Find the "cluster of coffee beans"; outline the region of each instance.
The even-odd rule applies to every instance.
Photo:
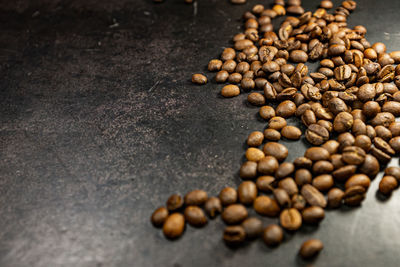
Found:
[[[235,35],[233,48],[225,48],[220,58],[211,60],[208,65],[208,71],[217,72],[215,79],[217,83],[229,83],[220,90],[223,97],[233,97],[248,91],[248,103],[260,107],[259,114],[267,123],[266,129],[250,133],[247,140],[248,148],[245,154],[247,161],[240,167],[240,176],[244,181],[236,189],[229,187],[223,189],[217,197],[208,198],[206,193],[198,190],[188,193],[183,201],[180,196],[174,195],[167,201],[167,208],[159,208],[152,216],[153,225],[163,225],[164,234],[171,239],[177,237],[183,232],[185,221],[199,228],[207,223],[206,213],[213,219],[219,212],[227,226],[223,234],[224,241],[230,245],[238,245],[249,239],[261,237],[268,246],[277,246],[284,240],[283,230],[295,232],[304,224],[318,224],[325,218],[325,208],[338,208],[343,205],[358,206],[364,200],[371,181],[393,156],[400,153],[400,123],[394,120],[400,115],[400,64],[400,50],[387,54],[385,45],[380,42],[371,45],[365,37],[367,30],[364,26],[347,27],[347,18],[356,7],[355,1],[345,1],[331,14],[326,11],[334,6],[331,1],[323,0],[316,12],[305,12],[299,0],[275,0],[273,7],[267,10],[263,5],[257,5],[243,15],[245,31]],[[298,141],[303,135],[302,129],[287,124],[286,118],[298,117],[304,126],[304,137],[311,145],[302,156],[291,162],[284,162],[288,155],[288,149],[278,142],[281,138]],[[379,185],[380,193],[388,196],[396,189],[400,180],[400,167],[388,167]],[[307,240],[298,252],[304,258],[309,258],[317,254],[323,247],[320,240]],[[251,206],[259,216],[278,217],[280,223],[264,227],[259,219],[254,217],[248,218],[248,210]],[[285,15],[290,13],[275,32],[271,22],[275,17]],[[204,74],[193,74],[192,82],[200,85],[208,82]],[[319,61],[318,71],[309,72],[307,61]],[[184,214],[179,213],[178,206]]]

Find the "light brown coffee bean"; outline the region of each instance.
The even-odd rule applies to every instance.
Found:
[[[400,136],[397,136],[389,140],[389,144],[393,150],[396,154],[400,153]]]
[[[207,201],[208,197],[207,193],[205,191],[201,190],[195,190],[188,193],[184,196],[184,201],[185,205],[192,206],[190,205],[198,206],[202,205]]]
[[[239,95],[240,94],[240,90],[238,86],[234,85],[227,85],[223,87],[221,91],[221,95],[225,97],[234,97]]]
[[[268,106],[264,106],[260,108],[259,113],[262,118],[266,120],[270,120],[272,118],[276,116],[275,110],[272,107]]]
[[[258,131],[254,131],[248,136],[247,140],[247,144],[252,147],[257,147],[261,145],[264,139],[264,134],[262,132]]]
[[[309,159],[305,157],[299,157],[295,159],[293,163],[294,163],[295,167],[299,169],[303,168],[310,169],[312,166],[312,161]]]
[[[291,203],[291,200],[289,195],[284,189],[280,188],[277,188],[273,190],[273,193],[274,197],[278,203],[280,207],[285,208],[289,207]]]
[[[359,165],[363,163],[365,159],[366,154],[364,150],[362,148],[355,146],[347,146],[349,147],[345,147],[342,152],[342,160],[346,163],[352,165]]]
[[[280,182],[279,180],[278,186],[284,190],[291,196],[298,193],[298,188],[296,183],[293,178],[288,177],[284,179],[283,178]]]
[[[287,158],[288,154],[288,149],[282,144],[281,144],[274,142],[269,142],[264,145],[263,150],[265,154],[266,155],[275,157],[278,161],[282,161]]]
[[[310,184],[312,181],[312,175],[310,171],[306,169],[298,169],[295,173],[295,179],[296,183],[298,186],[302,186],[306,184]]]
[[[329,153],[329,154],[333,155],[331,154],[336,154],[338,151],[340,144],[335,140],[329,140],[323,144],[322,147],[322,148],[326,149]]]
[[[364,135],[358,135],[355,139],[354,145],[361,148],[366,152],[368,152],[370,149],[372,144],[371,140],[368,136]]]
[[[271,217],[275,217],[279,214],[280,210],[280,208],[276,200],[271,198],[267,196],[258,196],[255,200],[253,204],[253,207],[256,212],[261,215]]]
[[[302,134],[301,130],[298,128],[294,126],[285,126],[281,131],[282,136],[290,140],[299,140]]]
[[[181,236],[185,228],[185,219],[183,215],[179,213],[174,213],[170,215],[169,215],[167,219],[165,221],[163,225],[163,232],[166,237],[170,239],[175,239]]]
[[[167,218],[169,213],[166,207],[160,207],[154,211],[151,217],[151,221],[154,226],[156,227],[160,227],[163,225]]]
[[[207,224],[207,219],[202,209],[196,206],[187,206],[184,211],[185,221],[191,225],[192,226],[197,227],[201,227]]]
[[[193,74],[192,77],[192,83],[198,84],[199,85],[203,85],[207,83],[207,77],[202,74]]]
[[[331,173],[334,169],[334,168],[333,164],[329,161],[318,161],[314,163],[313,168],[313,173],[318,175],[319,174],[324,174]]]
[[[370,121],[371,125],[375,127],[375,126],[382,125],[386,127],[390,127],[388,126],[395,121],[395,117],[391,113],[387,112],[380,112]]]
[[[257,169],[259,173],[267,175],[272,175],[275,173],[279,166],[278,160],[273,156],[266,156],[265,158],[261,159],[258,163]]]
[[[328,191],[334,185],[334,181],[332,175],[328,174],[324,174],[318,176],[313,179],[312,184],[317,190],[324,192],[324,191]]]
[[[302,223],[302,217],[300,213],[297,209],[291,208],[290,209],[286,209],[281,212],[280,217],[280,223],[283,228],[290,231],[295,231],[299,229],[301,227]]]
[[[332,174],[336,181],[342,182],[345,181],[353,175],[354,175],[357,169],[357,165],[347,165],[337,168]]]
[[[290,53],[290,60],[296,63],[303,63],[307,62],[308,58],[308,57],[307,53],[301,50],[292,50]]]
[[[257,162],[261,160],[261,159],[265,157],[264,152],[257,148],[251,147],[247,149],[246,152],[245,157],[246,155],[247,160]]]
[[[275,178],[272,176],[260,176],[259,178],[258,176],[256,183],[258,190],[264,192],[268,192],[266,193],[272,192],[273,188],[273,185],[275,181]]]
[[[269,140],[270,141],[277,141],[281,139],[281,134],[278,130],[272,129],[265,129],[264,131],[264,135],[265,139]]]
[[[276,109],[276,115],[281,117],[286,118],[290,117],[294,115],[296,111],[296,107],[295,103],[289,100],[285,100],[278,105]]]
[[[283,179],[283,178],[291,176],[292,173],[294,172],[295,168],[294,164],[289,162],[284,162],[282,163],[281,163],[275,173],[275,177],[278,179]]]

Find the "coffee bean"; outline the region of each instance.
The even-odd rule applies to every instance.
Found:
[[[228,78],[228,82],[232,84],[236,84],[240,83],[243,78],[243,76],[239,73],[233,73],[229,75]]]
[[[280,208],[277,201],[267,196],[260,196],[255,199],[255,200],[253,204],[253,207],[256,212],[261,215],[271,217],[275,217],[279,214],[280,210]]]
[[[339,81],[341,81],[349,79],[352,72],[351,68],[347,65],[343,65],[338,67],[337,66],[334,70],[334,72],[335,78]]]
[[[369,154],[367,154],[365,158],[364,163],[360,166],[359,167],[359,171],[369,176],[370,177],[375,177],[378,173],[380,169],[380,165],[377,159],[373,156]]]
[[[339,150],[343,150],[345,147],[349,146],[353,146],[355,142],[355,138],[354,137],[351,133],[347,132],[343,133],[338,136],[338,141],[340,144]]]
[[[322,191],[326,191],[330,189],[334,184],[334,181],[332,175],[328,174],[324,174],[318,176],[313,179],[312,184],[317,190]]]
[[[313,124],[316,124],[316,117],[314,112],[310,109],[307,110],[306,109],[301,117],[301,119],[302,121],[305,126],[309,126]]]
[[[152,224],[156,227],[160,227],[163,225],[167,218],[169,213],[167,209],[164,207],[160,207],[154,211],[151,217],[151,220]]]
[[[310,184],[312,181],[312,175],[310,171],[306,169],[298,169],[295,173],[295,179],[296,183],[298,186],[302,186],[306,184]]]
[[[370,149],[372,144],[371,140],[368,136],[364,135],[358,135],[355,140],[354,145],[361,148],[366,152],[368,152]]]
[[[241,81],[241,88],[244,90],[251,90],[255,88],[255,84],[254,80],[253,80],[249,78],[243,78]],[[264,99],[264,103],[261,103],[264,96],[263,95],[259,94],[257,95],[253,95],[253,98],[255,98],[258,100],[255,102],[259,103],[256,105],[261,105],[265,104],[265,100]],[[262,98],[260,97],[262,96]]]
[[[340,144],[335,140],[330,140],[326,142],[322,145],[322,148],[326,149],[329,153],[329,154],[333,155],[331,154],[336,154],[338,151]]]
[[[309,184],[307,184],[302,187],[301,192],[302,195],[311,206],[318,206],[324,208],[325,208],[327,204],[325,199],[321,192],[313,186]]]
[[[313,173],[316,174],[320,174],[331,173],[334,169],[334,168],[333,164],[329,161],[318,161],[314,163],[313,168]]]
[[[296,168],[303,168],[310,169],[312,166],[312,161],[309,159],[305,157],[299,157],[295,159],[294,162],[293,162]]]
[[[214,59],[210,61],[208,65],[208,70],[211,71],[220,71],[222,67],[223,63],[222,61],[217,59]]]
[[[282,179],[289,176],[294,172],[295,168],[293,163],[286,162],[282,162],[284,163],[280,164],[278,168],[275,173],[275,177],[278,179]]]
[[[255,92],[248,95],[247,99],[250,104],[257,106],[261,106],[265,104],[265,99],[263,95],[259,93]]]
[[[259,191],[266,192],[271,192],[273,188],[273,183],[275,182],[275,178],[272,176],[261,176],[257,178],[256,184]]]
[[[203,85],[207,83],[207,77],[201,74],[193,74],[192,77],[192,83],[199,84],[199,85]]]
[[[353,186],[348,188],[347,188],[343,197],[344,201],[345,204],[349,206],[357,206],[361,204],[361,203],[365,198],[366,189],[364,187],[360,186]]]
[[[320,7],[326,9],[331,9],[333,6],[333,2],[332,4],[331,0],[322,0],[320,4]]]
[[[302,244],[302,245],[299,252],[300,256],[304,259],[309,259],[314,257],[318,255],[323,248],[323,244],[320,240],[316,239],[311,239],[306,241]]]
[[[296,107],[295,103],[289,100],[287,100],[282,102],[277,106],[276,111],[276,115],[281,117],[286,118],[290,117],[294,115],[296,111]]]
[[[389,129],[392,134],[393,138],[394,137],[400,136],[400,122],[394,122],[389,125]]]
[[[368,101],[364,103],[363,108],[363,114],[364,114],[368,117],[374,117],[379,113],[381,112],[381,108],[378,102],[374,101]]]
[[[221,55],[221,59],[224,61],[231,60],[235,59],[236,55],[236,53],[234,49],[232,48],[225,48]]]
[[[302,134],[300,129],[294,126],[285,126],[281,131],[282,136],[290,140],[299,140]]]
[[[287,125],[287,123],[285,119],[279,116],[274,116],[276,117],[271,118],[268,123],[268,127],[271,129],[280,130]]]
[[[387,112],[381,112],[377,114],[370,122],[372,126],[382,125],[386,127],[390,127],[388,126],[395,121],[395,117],[391,113]]]
[[[247,0],[231,0],[229,1],[233,4],[242,4],[246,3]]]
[[[392,134],[390,130],[387,128],[381,125],[379,125],[375,127],[375,131],[378,138],[379,137],[386,141],[388,141],[392,138]]]
[[[287,177],[289,178],[281,179],[283,180],[279,181],[278,186],[284,190],[291,196],[298,193],[298,188],[296,184],[296,183],[293,178]]]
[[[184,211],[185,221],[189,223],[192,226],[197,227],[201,227],[207,224],[207,219],[202,209],[196,206],[187,206]]]
[[[357,165],[347,165],[336,169],[332,174],[332,175],[335,179],[336,180],[341,182],[345,181],[350,177],[355,174],[355,173],[357,169]]]
[[[359,119],[355,119],[353,123],[352,130],[351,130],[354,135],[356,136],[361,135],[365,135],[367,131],[365,123],[361,120]]]
[[[221,91],[221,95],[225,97],[234,97],[239,95],[240,94],[240,90],[238,86],[234,85],[227,85],[223,87]]]
[[[291,202],[291,200],[289,195],[284,189],[280,188],[277,188],[273,190],[273,192],[274,196],[280,207],[286,208],[290,206]]]
[[[261,145],[264,139],[264,134],[262,132],[258,131],[254,131],[249,135],[247,139],[247,143],[248,145],[253,147],[257,147]]]
[[[272,225],[269,225],[264,229],[262,237],[265,244],[272,247],[277,246],[283,241],[283,232],[282,228],[278,225],[274,224],[270,224]]]
[[[373,140],[373,142],[376,148],[380,149],[380,150],[389,155],[394,155],[395,153],[395,152],[391,147],[386,141],[379,137],[375,137]]]
[[[342,54],[346,51],[346,47],[343,45],[338,44],[334,44],[334,45],[329,46],[328,51],[329,55],[332,56],[338,56]]]
[[[389,52],[390,57],[394,60],[396,64],[399,64],[400,62],[400,51],[394,51],[390,53]]]
[[[383,104],[382,109],[383,112],[387,112],[391,113],[395,116],[397,117],[400,116],[400,103],[396,101],[388,101]]]
[[[324,219],[325,215],[324,209],[320,208],[322,207],[314,206],[313,206],[305,208],[302,212],[302,219],[305,223],[312,224],[317,224],[321,222]]]
[[[223,70],[222,70],[220,71],[216,74],[215,79],[217,83],[222,83],[226,82],[227,78],[228,80],[229,74],[227,71]]]
[[[265,139],[269,140],[270,141],[277,141],[281,139],[281,133],[278,131],[274,129],[265,129],[264,131],[264,135]]]
[[[180,209],[184,204],[184,202],[181,196],[177,194],[172,194],[168,199],[166,203],[166,206],[169,211],[176,211]]]
[[[307,158],[313,161],[325,160],[329,160],[330,158],[330,154],[325,148],[321,147],[312,147],[307,149],[304,155]]]
[[[361,186],[365,188],[366,190],[369,188],[370,184],[370,180],[367,175],[363,174],[355,174],[348,179],[345,184],[345,188],[347,189],[353,186]]]
[[[275,157],[278,161],[283,161],[288,155],[288,150],[284,145],[274,142],[269,142],[264,145],[263,150],[265,154],[266,155]]]
[[[260,108],[259,113],[262,118],[268,120],[276,116],[275,114],[275,110],[272,107],[268,106],[264,106]]]
[[[206,202],[204,206],[204,208],[207,214],[210,218],[214,218],[219,214],[220,214],[222,210],[222,206],[221,201],[219,198],[215,197],[210,197]]]
[[[222,217],[223,221],[227,224],[236,224],[240,223],[247,218],[248,214],[248,213],[245,207],[241,204],[233,204],[228,206],[227,206],[222,213]]]
[[[317,124],[311,124],[308,128],[305,133],[305,138],[306,136],[307,141],[314,145],[320,145],[327,141],[329,138],[329,133],[327,129]]]
[[[255,183],[251,181],[245,181],[240,184],[237,191],[238,191],[239,200],[242,204],[247,205],[251,205],[257,196],[257,188]]]
[[[258,172],[267,175],[272,175],[275,173],[279,166],[278,160],[273,156],[266,156],[266,157],[260,160],[257,167]]]
[[[249,148],[248,148],[245,155],[246,155],[247,160],[257,162],[261,160],[261,159],[265,157],[264,152],[257,148],[251,147]]]
[[[391,166],[391,167],[386,168],[384,174],[387,176],[391,176],[395,177],[399,182],[400,180],[400,168],[395,166]]]
[[[330,111],[334,114],[339,114],[337,113],[343,112],[348,110],[348,108],[345,102],[341,99],[337,97],[334,97],[328,101],[328,107]]]
[[[258,218],[252,217],[250,218],[248,218],[242,222],[241,226],[242,226],[246,234],[246,237],[249,239],[253,239],[259,237],[263,231],[262,222]]]
[[[219,198],[223,206],[227,206],[233,204],[237,202],[237,192],[234,188],[230,187],[226,187],[220,191]]]
[[[224,231],[223,235],[223,239],[225,243],[229,246],[237,246],[241,244],[245,241],[246,235],[244,228],[241,226],[227,226]]]
[[[363,163],[365,159],[366,154],[364,150],[362,148],[355,146],[348,146],[343,149],[342,160],[348,164],[353,165],[359,165]]]
[[[389,195],[393,192],[392,191],[396,189],[398,185],[398,182],[396,178],[392,176],[384,176],[381,180],[379,184],[379,192],[385,195]]]
[[[280,217],[280,223],[283,228],[290,231],[295,231],[299,229],[301,227],[302,223],[302,217],[300,213],[297,209],[291,208],[290,209],[286,209],[281,212]]]
[[[170,239],[175,239],[181,236],[185,228],[185,219],[183,215],[179,213],[174,213],[170,215],[169,215],[167,219],[165,221],[163,225],[163,232],[166,237]]]
[[[258,165],[257,162],[251,161],[246,161],[246,162],[242,164],[239,174],[241,178],[246,179],[252,179],[256,177],[257,175],[257,169]]]
[[[334,188],[330,189],[327,195],[328,197],[328,207],[333,209],[334,208],[339,208],[341,205],[343,200],[344,194],[344,193],[341,189],[337,188]]]
[[[290,60],[296,63],[303,63],[307,62],[308,58],[308,57],[307,53],[301,50],[292,50],[290,53]]]
[[[342,155],[340,154],[334,154],[332,155],[331,156],[331,163],[333,164],[334,168],[334,169],[338,169],[344,166],[345,166],[345,164],[342,160]]]
[[[191,205],[198,206],[202,205],[207,201],[208,197],[207,193],[205,191],[201,190],[195,190],[188,193],[184,196],[184,203],[189,206]]]
[[[346,112],[340,112],[335,118],[333,123],[333,127],[336,132],[341,133],[349,130],[352,128],[354,120],[353,121],[353,117],[350,113]]]

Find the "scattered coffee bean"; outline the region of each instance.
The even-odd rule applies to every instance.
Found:
[[[192,78],[192,82],[196,84],[203,85],[207,83],[207,77],[201,74],[193,74]]]
[[[299,252],[300,256],[304,259],[309,259],[314,257],[320,253],[320,252],[323,248],[323,244],[320,240],[316,239],[312,239],[305,241],[302,245]]]
[[[252,239],[259,237],[262,234],[263,230],[262,221],[259,219],[254,217],[250,217],[243,221],[241,225],[245,231],[246,235],[247,238]]]
[[[263,241],[264,241],[266,245],[273,247],[274,246],[278,246],[283,240],[283,232],[282,228],[278,225],[274,224],[271,224],[264,229],[262,237],[263,237]]]
[[[180,209],[184,204],[184,202],[181,196],[177,194],[172,194],[168,199],[166,205],[168,210],[171,211],[176,211]]]
[[[237,197],[237,192],[234,188],[230,187],[226,187],[220,191],[219,198],[223,206],[227,206],[233,204],[235,204],[237,201],[238,195]]]
[[[324,209],[320,208],[322,207],[314,206],[313,206],[305,208],[302,212],[302,219],[305,223],[312,224],[317,224],[321,222],[324,219],[325,215]]]
[[[359,206],[364,199],[365,199],[365,195],[366,191],[365,187],[361,186],[353,186],[348,188],[347,188],[344,194],[343,199],[345,204],[349,206]]]
[[[313,186],[309,184],[306,184],[302,187],[301,192],[302,195],[308,203],[312,206],[318,206],[324,208],[326,207],[327,203],[324,196],[323,195],[320,191]]]
[[[242,164],[239,174],[241,178],[246,179],[254,179],[257,175],[257,166],[258,166],[257,162],[251,161],[246,161],[246,162]]]
[[[248,214],[247,210],[246,209],[243,205],[239,204],[233,204],[228,206],[223,210],[222,214],[222,218],[225,223],[230,224],[236,224],[240,223],[247,218]]]
[[[192,226],[197,227],[201,227],[207,224],[207,219],[202,209],[196,206],[187,206],[184,211],[185,221],[189,223]]]
[[[238,96],[240,94],[240,90],[238,86],[234,85],[227,85],[223,87],[221,91],[221,95],[225,97],[231,97]]]
[[[265,155],[274,157],[279,161],[283,161],[288,155],[288,149],[282,144],[274,142],[269,142],[264,145],[263,150],[265,154]]]
[[[345,188],[347,189],[354,186],[363,186],[367,191],[370,185],[370,180],[368,176],[364,174],[355,174],[348,179],[345,184]]]
[[[302,134],[300,129],[294,126],[286,126],[282,128],[281,132],[282,136],[290,140],[299,140]]]
[[[385,195],[390,195],[394,189],[396,189],[398,185],[398,182],[396,178],[392,176],[387,176],[386,174],[381,180],[379,184],[379,192]]]
[[[174,213],[170,215],[169,215],[165,221],[163,225],[163,232],[166,237],[170,239],[175,239],[181,236],[185,228],[185,219],[183,215],[179,213]]]
[[[205,211],[210,218],[214,218],[219,214],[222,212],[222,206],[221,201],[219,198],[215,197],[210,197],[206,202],[204,206]]]
[[[279,214],[280,210],[280,208],[276,200],[271,198],[267,196],[260,196],[255,199],[255,200],[253,204],[253,207],[256,212],[261,215],[271,217],[275,217]]]
[[[159,207],[161,208],[156,209],[153,213],[151,217],[151,221],[155,227],[160,227],[163,225],[167,218],[169,213],[167,209],[168,208],[163,207]]]
[[[290,231],[295,231],[299,229],[301,227],[302,223],[302,217],[300,213],[297,209],[291,208],[290,209],[286,209],[281,212],[280,217],[280,223],[283,228]]]
[[[237,246],[241,244],[245,241],[246,235],[244,228],[241,226],[227,226],[224,231],[223,235],[223,239],[225,243],[229,246]]]
[[[243,181],[239,186],[237,191],[238,191],[239,200],[242,204],[247,205],[249,205],[253,203],[257,196],[258,190],[257,192],[257,187],[255,183],[251,181]]]
[[[264,134],[262,132],[258,131],[254,131],[249,135],[247,140],[247,144],[252,147],[257,147],[261,145],[264,139]]]
[[[268,128],[270,129],[265,129],[264,131],[264,135],[265,139],[266,139],[270,141],[277,141],[281,139],[281,133],[278,131],[274,129],[272,129]]]
[[[344,193],[341,189],[337,188],[334,188],[330,189],[327,195],[328,197],[328,207],[333,209],[334,208],[339,208],[341,205],[343,200],[344,194]]]
[[[258,176],[256,183],[258,190],[263,192],[267,192],[267,193],[272,191],[273,190],[273,186],[272,186],[275,181],[275,178],[272,176],[260,176],[259,178]]]

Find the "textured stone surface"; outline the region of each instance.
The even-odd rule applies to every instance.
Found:
[[[171,0],[155,5],[150,0],[96,1],[53,1],[45,0],[27,1],[0,1],[0,266],[262,266],[307,266],[295,255],[303,240],[313,237],[320,238],[326,247],[314,264],[320,266],[397,266],[400,241],[398,202],[400,197],[397,192],[385,203],[375,198],[378,180],[373,181],[366,201],[361,209],[328,212],[327,217],[318,228],[305,228],[295,235],[286,234],[284,243],[278,249],[269,249],[259,240],[236,250],[228,249],[221,240],[223,225],[219,218],[200,230],[188,226],[184,236],[175,242],[165,240],[160,230],[153,228],[149,221],[151,213],[173,193],[183,193],[200,187],[215,196],[223,186],[235,186],[241,183],[237,173],[244,154],[246,136],[253,130],[262,130],[266,124],[256,116],[258,109],[247,105],[245,94],[233,99],[222,99],[217,95],[221,87],[213,82],[201,87],[190,84],[191,73],[204,71],[209,59],[217,56],[239,30],[241,13],[259,1],[253,1],[243,6],[231,6],[228,1],[200,0],[197,6],[183,4],[183,0]],[[399,49],[400,37],[397,21],[400,2],[387,0],[377,1],[359,1],[359,7],[350,20],[350,25],[365,24],[369,31],[367,35],[371,43],[382,39],[390,50]],[[304,142],[283,142],[290,147],[289,161],[305,151]],[[304,1],[306,9],[315,8],[318,1]],[[263,219],[265,225],[276,220]],[[398,165],[398,158],[391,164]]]

